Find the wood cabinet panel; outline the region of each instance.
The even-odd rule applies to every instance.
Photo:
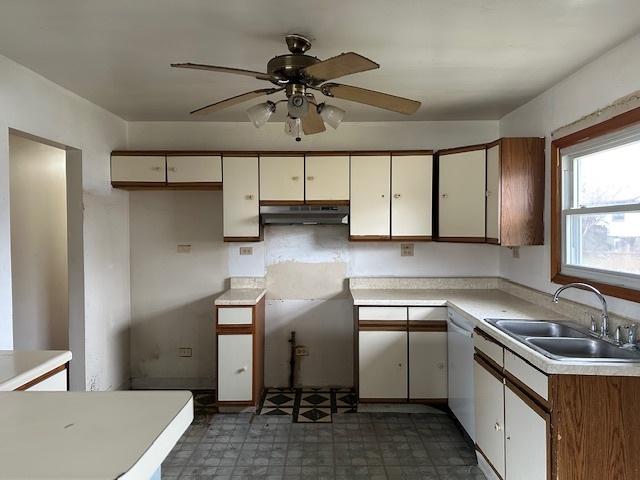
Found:
[[[390,155],[380,155],[378,156],[352,156],[350,182],[351,188],[350,211],[350,237],[365,237],[381,239],[390,237]]]
[[[217,395],[219,401],[232,401],[248,402],[253,400],[253,336],[249,334],[242,334],[238,335],[218,335],[218,388]]]
[[[432,194],[433,172],[433,155],[401,155],[392,157],[391,162],[392,197],[391,202],[391,237],[432,237]]]
[[[447,332],[415,332],[409,331],[409,399],[447,399]]]
[[[222,161],[221,156],[167,156],[167,183],[222,183]]]
[[[273,201],[278,202],[288,201],[293,202],[304,202],[304,156],[260,156],[260,200],[263,202],[269,202]]]
[[[364,399],[406,399],[408,391],[407,364],[407,331],[359,331],[359,398]]]
[[[309,202],[326,201],[349,201],[349,165],[350,159],[348,155],[335,155],[329,156],[313,155],[305,156],[305,200]]]
[[[133,156],[111,156],[111,181],[115,183],[131,182],[142,183],[164,183],[166,179],[165,155]]]
[[[225,240],[237,239],[258,240],[260,236],[258,187],[258,157],[223,157],[223,166],[224,185],[223,192],[223,228]]]
[[[439,208],[438,212],[439,224],[439,237],[444,239],[448,238],[461,239],[467,238],[474,239],[484,239],[485,235],[485,148],[450,154],[439,155]]]

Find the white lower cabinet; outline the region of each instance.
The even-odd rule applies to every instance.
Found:
[[[251,401],[253,397],[253,388],[252,384],[253,374],[253,336],[249,334],[227,334],[218,336],[218,401]]]
[[[50,392],[55,391],[68,391],[67,378],[67,370],[65,369],[37,383],[26,389],[26,391],[46,391]]]
[[[502,381],[495,376],[475,359],[474,367],[475,407],[476,431],[476,443],[486,458],[501,477],[505,478],[504,396],[504,386]]]
[[[408,378],[407,361],[407,331],[359,331],[359,395],[361,399],[383,399],[387,398],[400,399],[407,397]]]
[[[508,385],[504,390],[505,426],[505,448],[506,478],[516,480],[543,480],[547,478],[548,472],[548,449],[547,420],[523,401]]]
[[[447,399],[447,332],[431,332],[409,331],[409,399]]]

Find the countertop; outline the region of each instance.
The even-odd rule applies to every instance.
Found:
[[[529,320],[543,320],[574,321],[541,305],[527,301],[498,289],[395,289],[357,288],[350,290],[355,306],[382,306],[386,305],[429,306],[446,306],[452,308],[470,320],[479,328],[544,372],[554,374],[602,375],[613,376],[640,376],[640,363],[589,363],[552,360],[526,346],[484,321],[488,318],[505,318]]]
[[[263,288],[231,288],[215,299],[215,306],[241,305],[250,306],[256,305],[264,296],[267,291]]]
[[[59,479],[129,479],[150,478],[193,420],[193,399],[189,391],[118,391],[111,392],[0,392],[0,423],[3,433],[0,437],[0,478]]]
[[[70,351],[58,351],[42,350],[38,351],[2,350],[0,353],[0,391],[11,391],[72,360],[72,355]]]

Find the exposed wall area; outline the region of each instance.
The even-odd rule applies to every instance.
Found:
[[[11,257],[14,349],[67,349],[69,345],[68,324],[68,288],[66,154],[63,150],[14,135],[9,136],[11,213]]]
[[[519,259],[512,258],[511,251],[502,248],[500,258],[500,271],[502,276],[513,281],[547,292],[553,292],[558,286],[550,282],[550,156],[551,132],[599,109],[606,107],[618,98],[628,95],[637,90],[640,83],[640,64],[637,53],[640,48],[640,34],[625,42],[587,65],[525,105],[504,117],[500,123],[500,136],[543,136],[547,138],[546,153],[545,216],[545,246],[521,247]],[[637,319],[640,315],[640,306],[636,303],[608,297],[611,310],[621,315]],[[590,294],[573,290],[566,293],[568,297],[580,302],[596,306],[598,301]]]

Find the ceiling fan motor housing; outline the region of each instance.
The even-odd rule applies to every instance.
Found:
[[[268,74],[276,78],[275,84],[290,83],[298,83],[303,84],[308,82],[303,79],[300,71],[309,66],[319,62],[319,58],[301,54],[285,54],[273,58],[268,62],[267,67]]]

